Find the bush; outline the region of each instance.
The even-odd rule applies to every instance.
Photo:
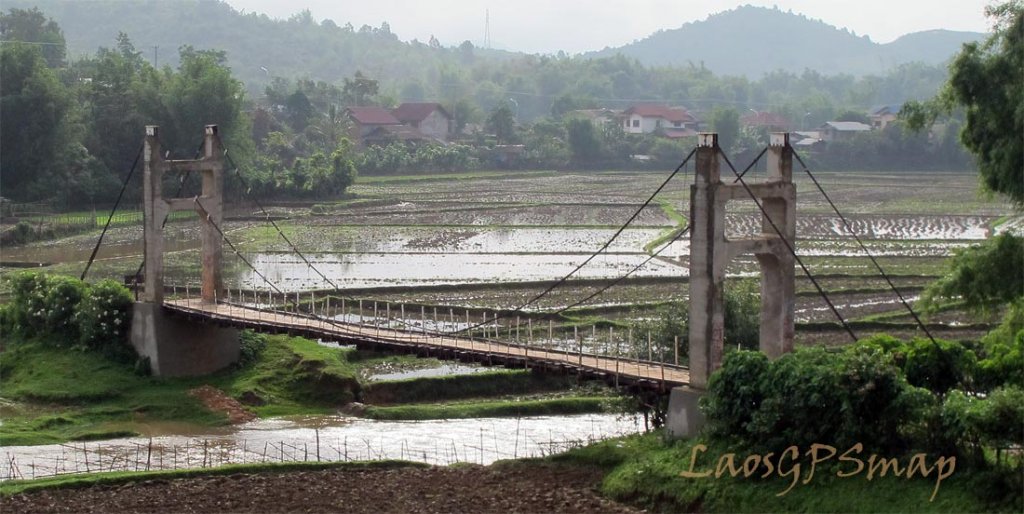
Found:
[[[722,367],[710,378],[707,395],[702,401],[710,436],[721,438],[738,438],[740,443],[757,450],[779,451],[791,445],[806,447],[814,443],[848,446],[861,442],[867,449],[898,450],[908,447],[909,441],[904,425],[909,421],[919,419],[932,398],[928,393],[909,386],[887,354],[871,346],[853,347],[842,353],[831,353],[821,349],[800,349],[771,362],[760,352],[738,351],[726,355]]]
[[[726,288],[725,293],[724,339],[727,346],[735,344],[747,349],[758,349],[760,338],[760,296],[757,282],[747,280],[738,282]]]
[[[250,330],[244,330],[239,335],[240,351],[238,360],[236,364],[238,368],[243,368],[255,362],[266,348],[267,344],[265,336],[256,333]]]
[[[961,344],[941,340],[933,341],[919,338],[912,341],[907,345],[906,363],[902,367],[909,383],[919,387],[924,387],[942,396],[955,386],[967,384],[974,375],[977,362],[976,355]]]
[[[49,279],[48,275],[32,272],[21,272],[13,275],[10,279],[11,288],[10,317],[13,323],[13,331],[29,337],[43,333],[46,328],[46,299],[49,287]]]
[[[70,345],[76,343],[80,337],[79,325],[76,319],[76,313],[80,303],[87,293],[88,285],[75,278],[63,276],[50,276],[49,285],[44,301],[46,312],[46,333],[51,336],[50,341],[62,341]]]
[[[707,395],[700,401],[707,420],[707,429],[711,435],[725,438],[735,436],[749,440],[753,434],[749,426],[754,414],[758,412],[766,394],[763,383],[766,379],[771,365],[766,355],[759,352],[739,351],[724,355],[722,367],[709,378]]]
[[[128,342],[131,318],[132,297],[128,290],[114,281],[106,280],[93,285],[86,296],[81,302],[77,317],[79,323],[82,343],[90,348],[102,351],[113,357],[135,357]]]

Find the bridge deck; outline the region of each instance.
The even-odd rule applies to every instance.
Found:
[[[503,363],[520,363],[551,368],[572,369],[587,375],[601,377],[622,385],[633,385],[664,390],[689,383],[688,369],[684,367],[619,357],[570,352],[544,348],[537,344],[531,346],[488,339],[472,338],[344,323],[319,317],[259,309],[227,303],[210,303],[191,298],[165,301],[164,307],[176,313],[208,321],[261,331],[288,332],[360,345],[378,345],[406,351],[435,351],[473,360]]]

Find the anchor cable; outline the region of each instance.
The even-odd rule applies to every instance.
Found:
[[[128,173],[124,180],[114,205],[93,249],[85,267],[80,276],[80,280],[84,281],[93,263],[103,241],[105,235],[119,206],[127,186],[133,175],[138,163],[144,149],[144,145],[140,145],[140,147]]]
[[[843,327],[855,343],[858,339],[852,329],[847,322],[839,312],[824,290],[796,252],[791,243],[786,238],[778,227],[768,214],[760,200],[759,201],[749,186],[742,178],[730,161],[725,153],[719,148],[718,151],[734,174],[736,175],[737,179],[757,206],[766,220],[774,230],[799,265],[823,298],[830,309],[839,320]]]
[[[794,150],[793,155],[803,168],[804,171],[809,177],[842,222],[844,227],[853,237],[863,251],[870,260],[910,314],[918,325],[932,342],[936,342],[929,330],[902,294],[897,288],[891,279],[868,249],[842,213],[798,154]]]

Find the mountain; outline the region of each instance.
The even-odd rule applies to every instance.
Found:
[[[739,75],[755,78],[779,69],[797,73],[810,69],[826,75],[845,73],[854,75],[881,74],[900,64],[911,62],[921,62],[931,65],[944,63],[956,53],[964,42],[982,40],[986,35],[982,33],[935,30],[908,34],[888,44],[878,44],[867,38],[805,16],[772,8],[744,6],[710,16],[706,20],[687,23],[676,29],[660,31],[645,38],[617,48],[609,48],[586,54],[594,58],[619,54],[636,59],[647,65],[672,66],[704,66],[716,74]]]

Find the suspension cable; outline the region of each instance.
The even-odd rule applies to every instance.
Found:
[[[227,159],[229,164],[241,182],[244,189],[265,217],[266,221],[273,227],[281,238],[287,243],[294,253],[298,255],[303,262],[333,288],[335,292],[339,293],[343,298],[350,300],[356,300],[350,296],[345,295],[337,284],[323,273],[315,266],[310,261],[286,235],[274,220],[256,196],[252,194],[248,182],[241,173],[239,168],[231,157],[227,148],[221,140],[221,146],[224,150],[224,155]]]
[[[501,314],[489,322],[492,322],[509,317],[514,313],[521,313],[526,308],[550,293],[563,284],[576,273],[595,258],[606,250],[617,238],[642,212],[690,160],[696,152],[695,147],[675,169],[649,197],[615,233],[615,234],[596,251],[566,275],[562,277],[544,290],[524,303],[508,312]],[[457,333],[474,329],[485,324],[481,323],[455,332]]]
[[[127,186],[133,175],[138,163],[144,149],[144,145],[140,145],[140,147],[128,173],[124,180],[114,205],[103,228],[87,262],[87,264],[81,274],[80,280],[84,281],[92,265],[102,243],[105,235],[112,222],[113,217],[117,210],[124,194]]]
[[[853,341],[857,342],[857,337],[849,325],[829,298],[824,290],[796,252],[794,248],[768,214],[760,200],[759,201],[749,186],[741,177],[724,152],[719,147],[719,153],[723,158],[740,183],[757,206],[766,220],[767,220],[791,254],[803,270],[831,310],[838,319]]]
[[[932,342],[936,342],[929,330],[909,303],[895,285],[888,274],[886,273],[877,260],[871,253],[847,220],[830,197],[825,191],[817,179],[794,149],[793,154],[802,167],[804,171],[809,177],[842,222],[844,227],[852,236],[899,299],[918,325]]]
[[[691,227],[688,222],[682,229],[678,231],[672,239],[651,255],[645,260],[626,273],[587,297],[564,307],[555,312],[554,315],[558,315],[577,306],[581,305],[620,283],[652,260],[657,257],[665,250],[681,239],[683,235],[689,232]],[[745,169],[739,174],[742,176],[752,169],[766,152],[768,147],[765,147]]]

